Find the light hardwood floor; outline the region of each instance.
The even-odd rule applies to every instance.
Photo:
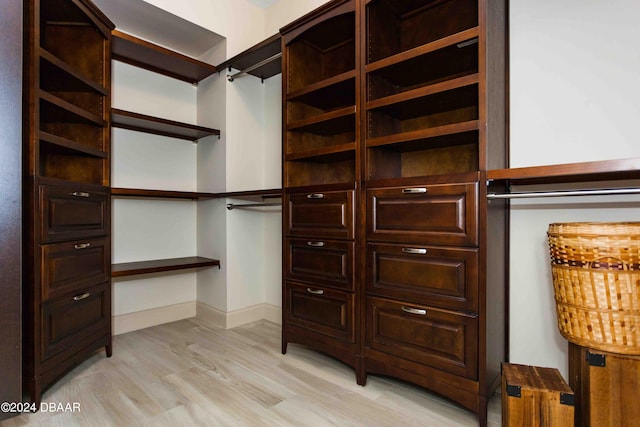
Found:
[[[280,326],[265,320],[228,330],[219,329],[194,318],[158,326],[114,337],[113,357],[107,359],[101,351],[67,375],[44,394],[43,401],[56,404],[79,403],[81,411],[26,414],[4,421],[2,426],[195,426],[425,426],[444,427],[477,426],[476,417],[467,411],[418,387],[395,380],[369,375],[366,387],[357,386],[352,369],[331,358],[291,343],[285,356],[280,353]],[[489,426],[499,426],[501,422],[499,395],[490,401]]]

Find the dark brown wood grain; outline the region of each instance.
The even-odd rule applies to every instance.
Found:
[[[146,261],[122,263],[113,264],[111,271],[112,277],[119,277],[153,273],[205,267],[220,266],[220,261],[203,257],[187,257]]]
[[[223,70],[226,68],[231,68],[242,71],[256,65],[261,62],[273,57],[281,52],[281,35],[278,33],[268,38],[233,57],[216,66],[216,70]],[[280,73],[282,69],[281,59],[278,58],[248,72],[249,74],[262,79],[266,79]]]
[[[193,141],[197,141],[198,139],[213,135],[220,135],[220,130],[174,121],[113,108],[111,109],[112,125],[114,127],[137,131],[159,135]]]
[[[0,204],[0,277],[0,335],[3,339],[0,348],[0,402],[20,402],[22,396],[21,373],[22,369],[21,318],[21,261],[22,215],[21,211],[22,189],[21,167],[22,163],[22,49],[23,19],[21,2],[1,2],[0,7],[0,92],[0,129],[0,193],[2,197]],[[5,419],[15,414],[0,411],[0,420]]]

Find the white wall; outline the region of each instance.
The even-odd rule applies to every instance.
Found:
[[[189,201],[125,198],[114,197],[112,213],[112,262],[117,263],[190,256],[196,255],[196,203]],[[114,128],[112,142],[112,187],[189,191],[196,191],[196,145],[188,141]],[[113,62],[113,107],[121,109],[189,123],[196,123],[196,90],[192,85],[185,83],[118,62]],[[117,316],[196,300],[196,274],[191,272],[184,274],[163,274],[135,276],[113,279],[113,314]]]
[[[592,0],[540,1],[511,0],[510,63],[511,126],[510,145],[512,167],[601,160],[640,156],[640,145],[637,140],[635,122],[640,115],[637,100],[640,96],[640,56],[635,42],[640,34],[635,17],[640,15],[640,3],[635,0],[613,0],[605,2]],[[510,352],[512,362],[559,368],[566,378],[567,371],[566,342],[557,331],[551,278],[545,234],[549,223],[569,221],[607,221],[638,220],[640,216],[640,196],[617,196],[613,197],[590,197],[512,201],[511,218],[511,285]]]

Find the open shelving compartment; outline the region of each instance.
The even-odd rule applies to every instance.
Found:
[[[189,83],[196,84],[201,80],[210,76],[218,70],[211,65],[114,29],[113,34],[113,59],[141,68]],[[220,130],[113,108],[111,111],[112,127],[195,142],[209,136],[220,136]],[[112,265],[112,277],[122,277],[153,273],[175,271],[205,267],[220,266],[219,260],[197,256],[118,263]],[[133,188],[111,188],[111,195],[116,197],[179,200],[196,200],[217,198],[215,193]]]
[[[348,183],[356,181],[356,127],[357,120],[355,48],[356,44],[355,23],[355,11],[345,4],[343,13],[338,13],[320,24],[302,30],[286,43],[286,69],[290,70],[283,80],[285,91],[285,135],[284,139],[285,187],[297,187]]]
[[[371,181],[473,172],[479,170],[479,86],[478,17],[476,1],[460,0],[421,2],[410,0],[393,1],[380,0],[367,4],[368,36],[365,113],[366,117],[366,178]],[[443,19],[455,11],[456,20]]]

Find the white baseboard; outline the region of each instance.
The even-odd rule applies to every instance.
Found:
[[[136,312],[113,316],[113,335],[117,335],[149,327],[171,322],[185,319],[195,317],[197,312],[196,301],[192,301],[183,303],[140,311]]]
[[[280,307],[265,303],[242,309],[231,312],[225,312],[203,303],[198,302],[196,308],[196,316],[220,328],[229,329],[259,320],[268,320],[281,325],[281,320],[282,312]]]

